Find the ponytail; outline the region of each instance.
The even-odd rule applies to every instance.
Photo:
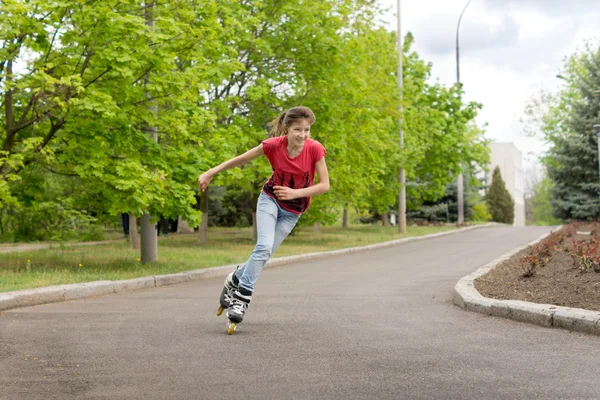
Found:
[[[271,121],[268,125],[269,129],[269,137],[281,136],[285,133],[283,127],[286,114],[284,110],[275,120]]]

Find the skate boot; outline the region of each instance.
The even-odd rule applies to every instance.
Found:
[[[222,291],[219,299],[220,305],[219,309],[217,311],[217,316],[221,315],[225,309],[229,308],[231,304],[232,296],[233,292],[238,289],[239,280],[235,274],[239,268],[239,265],[235,271],[231,273],[226,277]]]
[[[227,316],[229,320],[227,328],[227,332],[229,335],[233,334],[237,325],[242,322],[243,319],[249,304],[252,298],[252,293],[248,291],[243,288],[234,291],[232,297],[231,304],[227,312]]]

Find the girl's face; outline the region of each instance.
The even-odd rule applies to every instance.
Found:
[[[288,142],[297,145],[303,145],[306,140],[310,138],[310,128],[311,126],[307,119],[299,119],[301,120],[294,121],[287,129]]]

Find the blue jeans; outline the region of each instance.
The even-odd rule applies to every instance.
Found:
[[[247,261],[242,267],[237,270],[236,275],[239,280],[239,286],[252,292],[254,291],[254,286],[264,265],[293,229],[300,217],[300,215],[288,211],[284,209],[272,198],[261,191],[257,204],[257,233],[258,239],[255,248]]]

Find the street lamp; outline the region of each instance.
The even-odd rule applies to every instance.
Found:
[[[457,222],[459,226],[464,223],[464,197],[462,165],[461,166],[461,170],[459,173],[457,183],[457,194],[458,220]],[[460,73],[459,50],[459,30],[461,21],[464,13],[466,9],[472,0],[468,0],[465,6],[462,11],[458,21],[456,35],[456,63],[457,83],[460,84]]]
[[[402,113],[403,113],[402,99],[403,85],[403,67],[402,63],[403,55],[403,51],[401,27],[401,0],[397,0],[397,48],[399,60],[398,61],[398,88],[400,95],[399,116],[400,114],[399,127],[400,125],[399,134],[400,149],[404,149],[404,134],[402,129],[403,119]],[[400,165],[399,172],[398,214],[399,218],[398,225],[399,233],[406,233],[406,175],[404,167]]]
[[[472,0],[468,0],[465,6],[462,11],[458,21],[456,35],[456,57],[457,79],[457,83],[460,83],[460,75],[459,71],[460,67],[459,58],[459,30],[461,21],[464,14],[468,6]]]

